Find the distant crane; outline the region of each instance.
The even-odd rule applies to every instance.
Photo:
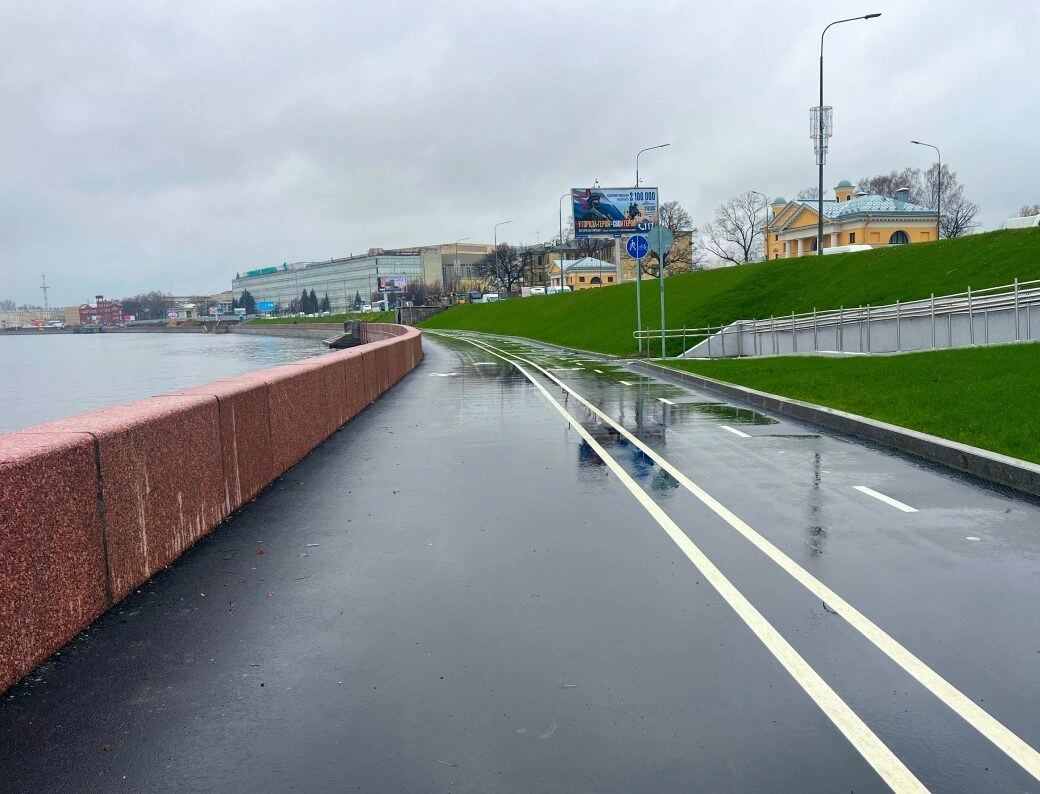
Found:
[[[46,275],[41,275],[42,282],[42,286],[39,288],[43,291],[44,301],[44,310],[49,310],[47,292],[50,287],[46,284]]]

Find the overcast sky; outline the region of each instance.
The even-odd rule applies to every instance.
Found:
[[[235,272],[290,261],[325,259],[387,247],[491,239],[494,223],[510,219],[498,238],[516,244],[551,238],[558,228],[558,199],[570,186],[632,184],[637,150],[668,141],[670,148],[642,155],[641,181],[660,186],[662,200],[679,200],[701,226],[720,202],[747,189],[789,197],[818,180],[809,134],[809,108],[817,103],[820,30],[831,20],[879,11],[882,18],[834,26],[827,34],[825,103],[834,105],[835,127],[825,184],[935,162],[932,150],[908,144],[911,138],[936,143],[979,210],[983,229],[993,229],[1025,203],[1040,203],[1040,82],[1037,78],[1040,2],[914,0],[677,2],[452,2],[288,0],[84,0],[5,0],[0,24],[0,297],[41,304],[40,275],[46,273],[51,305],[76,305],[98,294],[120,297],[154,289],[185,295],[228,289]]]

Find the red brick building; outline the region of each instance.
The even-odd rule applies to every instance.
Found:
[[[95,304],[86,304],[79,306],[80,325],[117,325],[123,321],[123,312],[121,302],[113,300],[106,300],[101,296],[97,296]]]

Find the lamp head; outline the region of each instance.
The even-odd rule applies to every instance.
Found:
[[[869,14],[864,16],[863,19],[867,20],[879,17],[881,16],[881,15],[880,11],[879,13],[875,13]]]

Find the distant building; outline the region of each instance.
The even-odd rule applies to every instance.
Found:
[[[459,282],[475,278],[472,267],[492,250],[492,245],[459,242],[457,246],[459,263],[455,267],[456,243],[450,243],[402,249],[371,248],[366,254],[317,262],[285,263],[238,273],[232,281],[231,293],[236,301],[240,301],[244,291],[248,290],[256,303],[273,303],[276,312],[286,311],[293,302],[299,300],[304,290],[313,291],[320,301],[327,295],[333,312],[339,312],[352,308],[358,295],[366,305],[380,298],[380,287],[388,278],[403,279],[408,286],[405,292],[420,293],[432,289],[446,293],[458,288]]]
[[[565,285],[570,287],[575,291],[612,285],[618,282],[616,264],[591,257],[585,257],[577,260],[563,260],[563,265]],[[555,263],[550,273],[551,285],[559,287],[559,267]]]
[[[1025,216],[1010,218],[1005,221],[1002,225],[1003,229],[1029,228],[1034,227],[1040,227],[1040,215],[1034,215],[1030,216]]]
[[[823,248],[857,245],[876,247],[933,241],[937,239],[937,218],[935,210],[908,202],[908,189],[897,190],[894,198],[857,192],[851,182],[843,179],[835,189],[835,199],[823,201]],[[818,225],[818,201],[814,199],[788,201],[779,197],[772,202],[772,219],[767,223],[765,249],[768,259],[791,258],[816,253]]]
[[[123,321],[123,311],[121,303],[115,300],[106,300],[99,294],[93,304],[82,304],[79,309],[79,325],[117,325]]]

